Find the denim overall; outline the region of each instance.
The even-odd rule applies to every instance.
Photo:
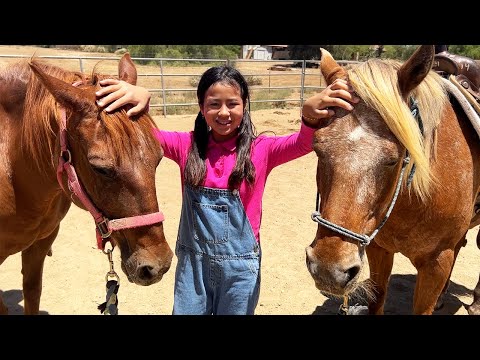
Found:
[[[186,185],[184,191],[182,208],[177,241],[175,252],[178,259],[175,276],[175,284],[173,314],[177,314],[253,315],[259,298],[261,249],[257,242],[237,190],[229,190],[200,187],[195,189]]]

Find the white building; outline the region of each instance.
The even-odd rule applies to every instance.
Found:
[[[289,60],[289,52],[287,49],[288,45],[242,45],[242,59],[267,60]]]

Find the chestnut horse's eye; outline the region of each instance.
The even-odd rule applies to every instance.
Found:
[[[97,173],[103,176],[110,178],[115,178],[116,173],[114,169],[115,168],[99,166],[94,166],[92,165],[93,170]]]

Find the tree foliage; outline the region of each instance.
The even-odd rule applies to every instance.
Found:
[[[241,49],[241,45],[121,45],[128,50],[133,57],[168,58],[183,58],[214,59],[236,59],[240,57]]]
[[[475,59],[480,59],[480,45],[449,45],[448,50],[451,53],[457,54],[469,57]]]
[[[401,60],[406,60],[413,52],[417,46],[409,45],[289,45],[290,54],[292,59],[307,60],[318,60],[320,55],[320,47],[325,49],[330,52],[335,59],[342,60],[348,60],[363,61],[369,58],[376,57],[389,58]],[[378,51],[381,47],[383,51]]]
[[[355,44],[353,45],[289,45],[290,58],[296,60],[318,60],[320,56],[320,47],[324,48],[332,54],[335,59],[342,60],[352,60],[363,61],[372,57],[376,57],[396,59],[401,61],[405,60],[414,52],[418,45],[361,45]],[[242,45],[102,45],[109,51],[114,51],[118,48],[122,47],[127,49],[133,57],[157,58],[222,59],[237,59],[241,57]],[[456,54],[470,57],[474,59],[480,59],[480,45],[449,45],[449,52]],[[377,51],[382,46],[382,52]]]

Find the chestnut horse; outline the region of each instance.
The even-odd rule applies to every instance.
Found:
[[[90,212],[93,216],[92,233],[96,230],[98,245],[103,250],[107,241],[120,249],[123,270],[129,281],[146,286],[158,282],[170,267],[173,253],[166,241],[163,229],[163,215],[159,210],[155,185],[155,171],[164,153],[153,134],[154,122],[146,112],[129,119],[124,108],[108,114],[96,104],[95,91],[100,88],[101,75],[94,73],[88,77],[81,73],[67,71],[34,59],[13,64],[0,71],[0,199],[0,265],[10,255],[21,252],[23,282],[24,314],[38,314],[42,287],[42,275],[45,257],[51,254],[51,247],[59,231],[61,223],[72,203]],[[137,71],[127,53],[119,62],[118,77],[131,83],[136,83]],[[7,308],[0,298],[0,314],[8,314]]]
[[[311,218],[319,224],[314,240],[306,250],[306,264],[318,290],[345,298],[361,288],[360,274],[365,265],[365,253],[370,270],[370,295],[368,309],[370,314],[383,314],[388,282],[391,274],[395,253],[399,252],[408,258],[417,270],[413,302],[413,314],[431,314],[447,288],[458,251],[465,244],[467,231],[478,223],[474,209],[480,185],[480,139],[457,100],[448,96],[446,80],[431,70],[434,56],[434,45],[419,47],[405,63],[392,60],[372,59],[345,69],[338,65],[329,53],[322,49],[321,70],[328,84],[339,78],[347,78],[361,100],[350,113],[337,109],[334,117],[322,124],[315,134],[313,147],[318,159],[317,175],[318,207]]]

